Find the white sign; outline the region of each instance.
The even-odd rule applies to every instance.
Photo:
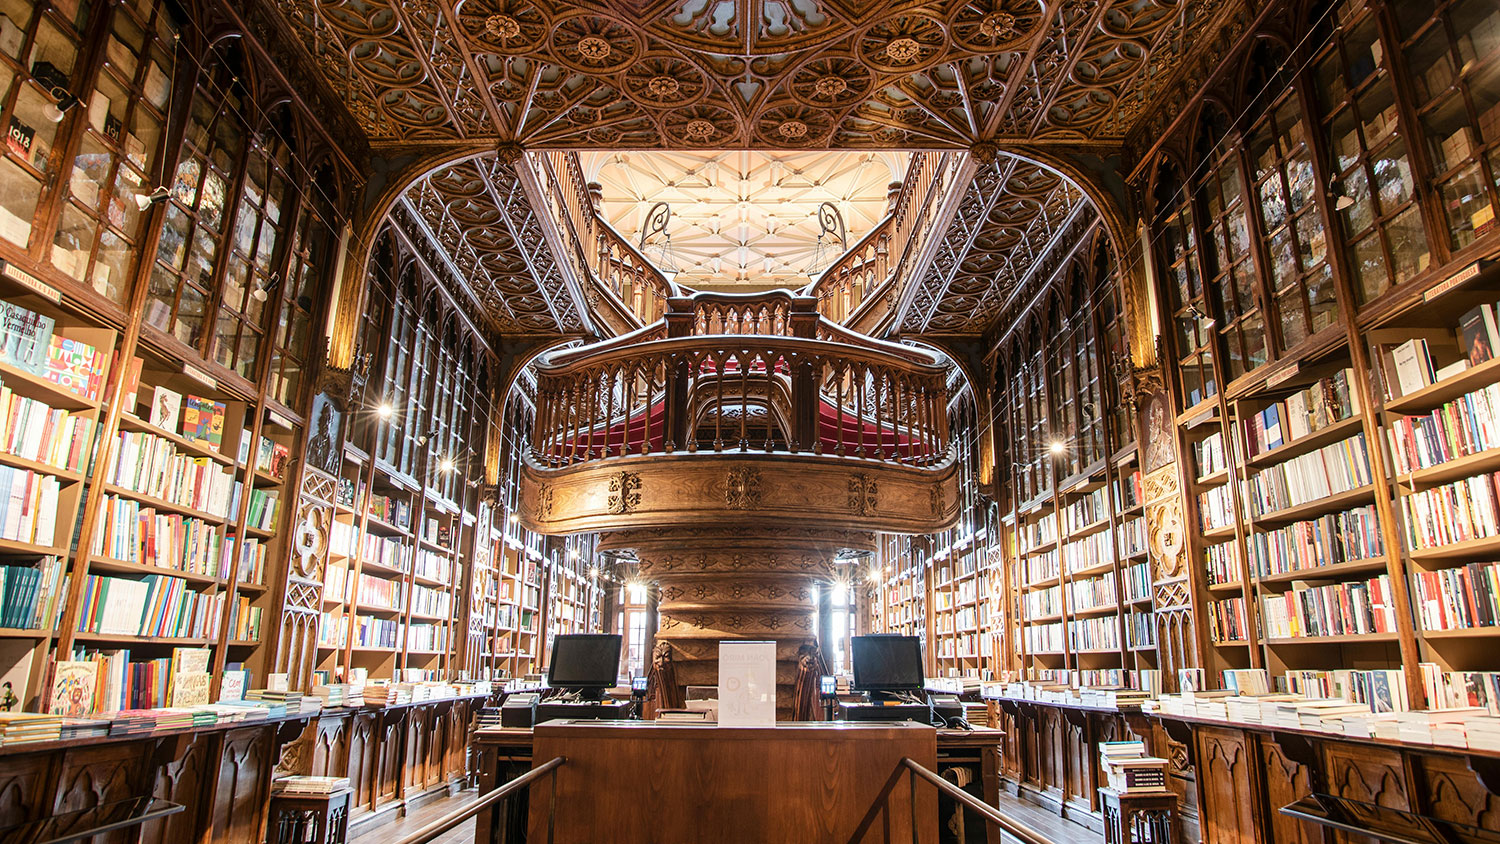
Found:
[[[774,642],[725,642],[719,644],[719,726],[771,727],[776,723],[776,646]]]

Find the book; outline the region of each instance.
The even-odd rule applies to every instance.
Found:
[[[8,127],[6,143],[9,149],[24,161],[30,162],[35,138],[35,131],[33,127],[13,115]]]
[[[226,408],[225,403],[203,398],[189,394],[182,399],[182,434],[187,440],[207,443],[213,450],[218,451],[222,443]]]
[[[4,363],[34,375],[40,375],[45,371],[47,360],[47,351],[50,346],[55,327],[56,320],[11,302],[0,302],[0,363]]]
[[[221,686],[219,702],[231,702],[243,700],[248,681],[248,672],[243,670],[224,671]]]
[[[199,672],[178,672],[172,678],[172,689],[170,705],[174,707],[191,707],[205,705],[210,702],[211,674]]]
[[[138,408],[138,396],[141,374],[144,362],[141,357],[133,357],[127,367],[121,392],[122,400],[122,407],[125,412],[134,415]]]
[[[1460,349],[1469,365],[1478,365],[1494,358],[1494,346],[1491,342],[1489,327],[1486,322],[1485,309],[1489,306],[1483,305],[1471,309],[1460,317],[1458,330]]]
[[[1396,346],[1392,353],[1392,360],[1395,368],[1396,384],[1399,390],[1398,395],[1407,395],[1434,383],[1435,378],[1427,341],[1421,338],[1414,338]]]
[[[178,423],[182,400],[182,395],[163,386],[157,386],[153,390],[150,414],[148,421],[153,425],[164,430],[175,432],[178,430]]]
[[[52,715],[81,716],[93,713],[98,679],[98,663],[91,661],[77,661],[70,660],[56,662],[53,686],[48,710]]]

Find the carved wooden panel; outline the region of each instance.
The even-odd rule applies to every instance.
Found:
[[[1065,711],[1061,723],[1062,736],[1065,755],[1064,764],[1065,778],[1062,784],[1066,801],[1088,810],[1093,801],[1093,746],[1088,714],[1077,711]]]
[[[45,756],[13,756],[6,758],[0,766],[0,826],[10,826],[42,815],[50,796],[49,761]]]
[[[1195,729],[1197,772],[1203,800],[1202,811],[1202,834],[1205,844],[1239,844],[1259,841],[1257,812],[1258,800],[1254,767],[1257,762],[1248,735],[1236,730],[1202,727]]]
[[[415,707],[407,712],[405,728],[405,755],[406,763],[403,767],[402,786],[404,792],[414,792],[420,789],[426,784],[429,764],[429,754],[432,742],[435,738],[432,734],[433,710],[429,707]]]
[[[1500,799],[1490,793],[1461,759],[1446,756],[1424,755],[1417,758],[1416,795],[1420,813],[1489,830],[1500,830]]]
[[[1037,729],[1041,755],[1038,761],[1038,785],[1046,792],[1061,800],[1063,796],[1063,787],[1066,777],[1066,750],[1065,727],[1061,711],[1056,709],[1048,708],[1038,710]]]
[[[157,764],[152,793],[154,797],[187,806],[184,812],[142,826],[140,844],[175,844],[197,840],[204,827],[204,814],[202,810],[213,787],[213,756],[218,744],[218,736],[210,734],[191,734],[159,740]]]
[[[374,768],[374,803],[376,807],[402,797],[401,791],[404,757],[404,736],[403,725],[405,721],[404,712],[382,713],[376,724],[376,760]]]
[[[139,796],[143,789],[150,756],[143,756],[139,744],[122,744],[100,747],[86,747],[68,751],[63,757],[58,777],[52,814],[61,814]],[[93,844],[124,844],[132,838],[122,830],[112,835],[93,838]]]
[[[217,844],[257,844],[262,840],[261,833],[269,797],[269,787],[275,762],[275,731],[264,726],[228,731],[223,736],[211,809],[210,839]]]
[[[375,803],[375,767],[377,755],[376,727],[379,713],[362,713],[353,715],[349,730],[348,773],[353,793],[351,815],[369,811]]]
[[[1287,757],[1274,741],[1262,735],[1257,741],[1264,778],[1264,802],[1265,824],[1271,842],[1294,844],[1325,844],[1324,829],[1308,822],[1294,819],[1279,812],[1279,808],[1300,799],[1313,791],[1311,775],[1307,767]]]
[[[312,773],[316,776],[345,776],[350,764],[349,731],[353,717],[326,717],[319,718],[314,743]]]

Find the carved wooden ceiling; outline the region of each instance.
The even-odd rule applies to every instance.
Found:
[[[981,167],[970,184],[926,272],[921,276],[901,324],[901,332],[920,334],[978,334],[991,324],[1025,281],[1048,264],[1050,255],[1059,254],[1099,217],[1096,211],[1078,187],[1053,171],[1017,158],[1001,155],[995,162]]]
[[[334,91],[345,102],[376,150],[427,146],[591,150],[759,151],[973,149],[987,156],[1018,144],[1111,156],[1183,80],[1193,76],[1230,18],[1247,12],[1242,0],[467,0],[271,0]],[[1077,188],[1050,171],[1003,155],[980,168],[933,261],[908,294],[900,330],[911,333],[979,334],[994,320],[1014,291],[1093,211]],[[493,155],[428,174],[401,201],[425,227],[453,273],[468,280],[491,325],[501,331],[588,332],[588,308],[567,285],[516,180]]]
[[[584,0],[275,0],[278,8],[374,143],[493,138],[533,148],[866,149],[966,148],[980,141],[1028,140],[1119,141],[1168,81],[1189,43],[1207,27],[1223,0],[938,0]]]
[[[653,237],[644,253],[664,270],[679,272],[676,281],[699,289],[724,285],[797,288],[809,282],[808,271],[815,261],[824,269],[848,246],[871,230],[887,213],[889,185],[904,179],[910,156],[906,153],[884,152],[635,151],[579,154],[584,177],[602,187],[602,216],[635,245],[647,214],[657,201],[670,204],[670,255],[663,255],[660,235]],[[847,244],[825,237],[820,251],[818,208],[825,200],[838,207],[846,227]]]

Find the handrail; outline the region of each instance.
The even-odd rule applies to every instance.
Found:
[[[988,823],[998,827],[1003,831],[1027,844],[1056,844],[1052,840],[1041,836],[1001,814],[994,808],[949,782],[936,773],[924,767],[908,757],[903,757],[901,762],[914,776],[919,776],[934,785],[941,791],[977,813]]]
[[[564,764],[567,758],[559,756],[505,783],[484,795],[471,804],[432,822],[397,842],[397,844],[426,844],[489,807],[503,798],[530,785],[535,780]],[[556,788],[553,792],[555,800]]]

